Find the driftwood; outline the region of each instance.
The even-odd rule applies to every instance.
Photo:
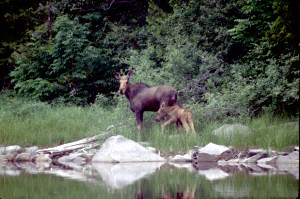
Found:
[[[54,147],[43,149],[38,150],[37,153],[40,154],[49,154],[51,158],[57,158],[68,154],[71,153],[76,152],[80,151],[78,150],[85,151],[96,148],[99,146],[99,140],[101,139],[105,139],[110,133],[109,131],[98,135],[73,142],[61,145]]]

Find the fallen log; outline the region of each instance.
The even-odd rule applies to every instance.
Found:
[[[109,136],[111,132],[108,131],[98,135],[80,140],[74,142],[68,143],[54,147],[43,149],[38,150],[37,153],[40,154],[49,154],[52,158],[55,157],[55,158],[63,156],[70,153],[79,151],[80,150],[89,150],[95,148],[97,148],[99,145],[99,141],[100,139],[104,139]]]

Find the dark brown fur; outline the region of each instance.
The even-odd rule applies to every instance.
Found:
[[[126,76],[121,76],[118,72],[114,72],[115,78],[119,80],[120,85],[119,90],[120,94],[125,94],[130,103],[130,107],[133,112],[135,112],[138,126],[139,134],[142,127],[143,121],[143,111],[151,111],[155,112],[158,111],[162,102],[170,106],[175,104],[177,101],[177,92],[171,86],[163,85],[151,87],[144,83],[130,84],[129,80],[132,74],[130,70]]]
[[[178,127],[178,131],[181,132],[182,125],[183,125],[185,129],[187,134],[189,133],[189,126],[190,124],[193,133],[195,134],[195,132],[193,120],[193,113],[189,110],[184,108],[180,105],[177,104],[172,106],[166,106],[163,102],[162,104],[159,110],[158,109],[158,114],[156,118],[157,121],[159,121],[163,119],[167,116],[171,117],[169,118],[171,119],[163,123],[162,128],[162,135],[164,131],[164,128],[168,125],[172,123],[176,123]]]

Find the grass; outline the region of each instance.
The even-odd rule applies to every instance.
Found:
[[[92,105],[88,107],[80,107],[73,105],[69,106],[65,105],[50,105],[45,103],[9,97],[2,95],[0,98],[0,145],[14,145],[29,146],[36,145],[40,147],[52,146],[77,140],[90,136],[96,135],[106,130],[109,126],[114,125],[111,129],[112,135],[122,135],[127,138],[138,141],[135,116],[133,112],[131,112],[127,101],[121,100],[118,106],[107,109],[97,104]],[[144,112],[144,127],[143,127],[140,141],[147,142],[152,146],[167,154],[185,152],[191,149],[195,146],[203,146],[211,142],[228,146],[228,144],[240,149],[255,148],[273,149],[280,151],[290,151],[292,146],[299,145],[299,118],[290,118],[286,116],[275,117],[270,114],[265,114],[258,118],[253,119],[247,118],[231,120],[231,123],[241,123],[247,126],[251,129],[251,134],[247,136],[237,134],[231,138],[214,136],[211,132],[215,129],[223,125],[225,120],[206,122],[202,118],[197,116],[198,111],[195,111],[194,117],[195,119],[196,137],[191,133],[186,136],[184,128],[179,136],[178,134],[175,125],[169,125],[163,135],[160,134],[160,124],[155,121],[156,113],[150,112]]]

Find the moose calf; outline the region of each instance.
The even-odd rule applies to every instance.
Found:
[[[172,106],[166,106],[164,102],[162,102],[162,103],[159,110],[158,109],[158,114],[156,118],[156,121],[160,121],[165,118],[164,117],[168,116],[171,118],[168,121],[163,123],[162,126],[162,132],[161,132],[163,135],[164,129],[165,127],[170,124],[176,122],[176,123],[178,127],[178,132],[181,132],[182,125],[183,125],[185,129],[187,134],[189,133],[189,124],[195,136],[195,132],[193,120],[193,113],[189,110],[184,108],[177,104],[176,104]]]

